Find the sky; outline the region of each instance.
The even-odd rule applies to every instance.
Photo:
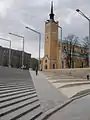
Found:
[[[41,34],[41,56],[45,55],[43,54],[44,48],[44,35],[45,21],[49,18],[50,8],[50,4],[51,0],[0,0],[0,37],[4,38],[9,39],[12,41],[12,48],[22,50],[22,39],[8,34],[10,32],[20,35],[24,36],[25,38],[25,51],[31,53],[32,55],[32,57],[34,57],[38,58],[38,54],[39,48],[38,49],[39,43],[39,35],[24,28],[27,26],[34,29],[42,33]],[[88,35],[88,21],[76,12],[75,10],[78,8],[82,11],[89,17],[90,15],[90,0],[53,0],[54,6],[55,21],[59,21],[59,25],[62,26],[63,30],[63,38],[67,36],[69,35],[67,34],[74,34],[78,36],[82,40],[83,37]],[[2,46],[9,47],[9,42],[4,41],[0,40],[0,45]]]

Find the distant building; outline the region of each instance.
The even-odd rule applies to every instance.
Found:
[[[38,59],[34,58],[31,58],[30,63],[30,69],[31,67],[34,71],[38,66]]]
[[[41,60],[41,68],[42,70],[51,69],[69,68],[71,68],[69,67],[73,68],[88,67],[88,51],[83,48],[79,46],[74,46],[69,44],[63,43],[61,44],[58,39],[58,25],[59,25],[58,21],[55,21],[54,18],[53,7],[53,3],[52,1],[51,8],[50,19],[45,22],[45,32],[44,49],[44,56]],[[62,55],[61,54],[61,45],[62,47]],[[71,50],[72,48],[72,52]],[[61,55],[62,57],[61,59]]]
[[[21,68],[22,64],[22,51],[11,49],[11,67],[20,68]],[[8,66],[9,61],[8,57],[9,59],[9,48],[7,48],[0,46],[0,65],[3,66]],[[30,66],[31,54],[24,52],[24,67],[25,65],[28,69]]]

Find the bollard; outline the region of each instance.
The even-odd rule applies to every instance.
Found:
[[[89,75],[87,75],[87,80],[89,80]]]

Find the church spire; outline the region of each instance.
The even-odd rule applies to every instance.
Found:
[[[50,20],[51,20],[55,21],[54,20],[53,8],[53,1],[51,1],[51,11],[50,16]]]

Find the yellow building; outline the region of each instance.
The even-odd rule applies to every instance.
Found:
[[[51,8],[50,19],[45,22],[45,31],[44,46],[44,56],[41,60],[41,68],[42,70],[49,69],[54,69],[67,68],[72,66],[73,67],[86,67],[87,65],[87,56],[83,57],[83,55],[79,57],[78,54],[81,54],[81,48],[77,46],[75,46],[75,50],[78,51],[75,53],[79,53],[75,56],[74,54],[73,56],[69,55],[73,58],[71,60],[69,57],[68,48],[65,52],[66,47],[67,49],[67,44],[63,43],[61,44],[58,40],[58,23],[59,25],[58,21],[55,21],[54,19],[53,6],[53,2],[51,2]],[[62,53],[61,51],[62,49]],[[73,48],[73,45],[72,46]]]

